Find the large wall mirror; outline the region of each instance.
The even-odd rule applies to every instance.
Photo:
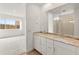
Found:
[[[0,29],[4,30],[7,29],[20,29],[21,26],[20,25],[21,21],[16,19],[0,19]]]
[[[24,30],[25,32],[25,22],[24,24],[25,20],[26,19],[21,18],[23,17],[9,15],[1,14],[0,15],[0,37],[10,37],[20,35],[24,35],[25,34]]]
[[[56,33],[64,35],[70,35],[75,36],[79,36],[79,6],[78,8],[79,4],[77,4],[71,3],[73,4],[66,4],[62,6],[56,8],[52,10],[48,11],[48,32],[52,33]]]

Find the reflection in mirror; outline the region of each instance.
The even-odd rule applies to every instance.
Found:
[[[4,19],[0,19],[0,29],[5,29],[5,20]]]
[[[64,5],[54,9],[48,12],[48,32],[53,33],[57,33],[65,35],[74,35],[74,25],[76,20],[75,19],[75,10],[73,4],[66,4],[68,5]]]
[[[21,21],[16,19],[0,19],[0,29],[20,29]]]

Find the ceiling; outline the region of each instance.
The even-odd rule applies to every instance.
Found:
[[[39,6],[42,6],[46,4],[44,3],[25,3],[27,4],[31,4]]]

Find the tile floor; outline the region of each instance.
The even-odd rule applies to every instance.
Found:
[[[40,53],[35,50],[34,50],[29,53],[26,54],[28,55],[42,55]]]
[[[40,53],[35,50],[32,51],[28,53],[23,53],[19,55],[42,55]]]

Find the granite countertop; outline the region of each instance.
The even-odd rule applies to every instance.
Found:
[[[38,35],[49,39],[58,41],[68,44],[79,47],[79,39],[74,37],[73,37],[69,36],[71,37],[67,36],[63,36],[58,34],[52,33],[53,34],[47,33],[45,33],[35,32],[34,35]]]

